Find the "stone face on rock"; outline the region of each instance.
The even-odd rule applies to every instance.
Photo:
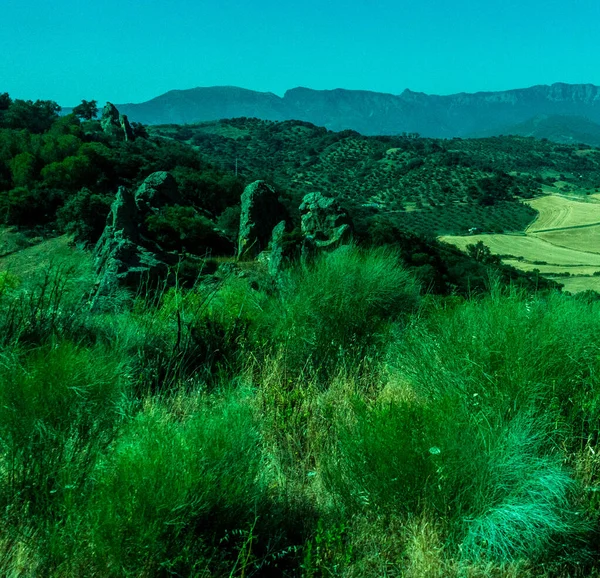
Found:
[[[317,249],[334,248],[349,241],[351,237],[351,220],[346,212],[336,201],[317,192],[306,194],[299,208],[301,216],[301,227],[307,249],[310,245]]]
[[[121,115],[116,107],[112,103],[107,102],[103,109],[100,123],[104,133],[113,138],[121,140],[134,140],[134,134],[126,115]]]
[[[263,181],[259,180],[247,186],[244,191],[241,198],[241,212],[237,254],[239,258],[241,255],[256,256],[268,246],[274,226],[287,217],[286,211],[279,201],[276,191]]]
[[[181,204],[182,201],[175,178],[169,173],[165,171],[161,171],[150,174],[135,192],[135,204],[138,210],[147,213],[154,209],[159,209],[167,204]]]

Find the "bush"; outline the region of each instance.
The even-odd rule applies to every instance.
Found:
[[[233,253],[233,245],[216,227],[210,220],[200,214],[190,206],[169,206],[163,208],[160,213],[150,215],[146,220],[147,228],[155,237],[160,245],[169,250],[184,250],[195,254],[202,255],[209,253],[219,255]]]
[[[89,481],[90,470],[96,458],[96,452],[111,441],[115,425],[119,420],[119,405],[127,390],[127,380],[123,378],[122,365],[101,348],[87,350],[64,342],[53,346],[45,346],[30,353],[5,350],[0,365],[0,432],[2,461],[5,465],[0,476],[0,500],[3,511],[19,516],[26,512],[30,518],[60,519],[62,503],[77,499]]]
[[[92,550],[95,565],[103,575],[121,575],[121,571],[154,575],[160,571],[180,575],[194,575],[202,571],[214,572],[232,568],[246,542],[250,543],[241,561],[255,560],[256,553],[269,537],[258,532],[258,526],[269,529],[272,538],[278,523],[277,507],[269,498],[258,431],[254,426],[250,408],[239,394],[214,403],[199,401],[199,406],[178,418],[173,410],[159,404],[151,404],[128,426],[95,470],[96,485],[88,506]],[[251,536],[254,527],[258,535]]]
[[[95,244],[101,236],[106,224],[106,219],[110,209],[111,199],[108,195],[95,194],[87,188],[83,188],[68,199],[64,206],[57,211],[57,225],[63,231],[74,235],[74,240],[85,245]]]
[[[368,351],[374,352],[383,341],[392,324],[413,310],[418,301],[419,288],[413,277],[404,270],[396,253],[387,249],[373,249],[363,250],[353,247],[343,247],[329,254],[319,256],[314,263],[304,268],[295,268],[283,282],[280,301],[272,300],[266,321],[273,324],[269,330],[274,343],[284,343],[288,363],[297,370],[305,366],[327,373],[340,364],[353,359],[358,362]]]

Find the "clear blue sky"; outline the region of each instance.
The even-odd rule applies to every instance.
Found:
[[[0,0],[0,92],[8,91],[14,98],[53,99],[66,106],[76,104],[85,98],[119,103],[144,101],[169,90],[216,85],[233,85],[282,95],[286,89],[302,85],[317,89],[346,88],[398,93],[405,89],[440,94],[516,88],[556,82],[600,84],[600,0],[281,0],[22,0]]]

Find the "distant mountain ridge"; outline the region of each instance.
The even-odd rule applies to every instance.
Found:
[[[444,96],[432,95],[406,90],[399,95],[366,91],[340,89],[330,90],[314,90],[300,87],[289,90],[281,97],[269,92],[260,92],[229,86],[174,90],[143,103],[116,105],[121,112],[128,115],[130,120],[150,124],[183,124],[244,116],[276,121],[291,120],[302,120],[337,131],[351,129],[366,135],[399,134],[405,132],[417,133],[429,137],[465,137],[479,133],[491,134],[542,116],[583,117],[594,123],[600,123],[600,87],[590,84],[573,84],[558,83],[550,85],[540,85],[527,88],[496,92],[461,93]]]

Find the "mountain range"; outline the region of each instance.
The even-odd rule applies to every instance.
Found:
[[[224,118],[253,117],[265,120],[302,120],[336,131],[351,129],[367,135],[418,133],[422,136],[448,138],[500,134],[523,134],[537,131],[535,127],[519,126],[536,118],[545,119],[543,124],[554,124],[553,117],[560,116],[563,128],[556,137],[567,142],[577,141],[580,134],[600,136],[600,87],[590,84],[573,84],[558,83],[550,85],[540,85],[529,88],[494,92],[462,93],[444,96],[432,95],[406,90],[399,95],[357,90],[314,90],[300,87],[289,90],[281,97],[269,92],[260,92],[228,86],[173,90],[143,103],[116,105],[121,112],[128,115],[130,120],[152,125],[161,124],[187,124]],[[571,135],[570,124],[575,127]],[[580,117],[572,121],[568,117]]]

